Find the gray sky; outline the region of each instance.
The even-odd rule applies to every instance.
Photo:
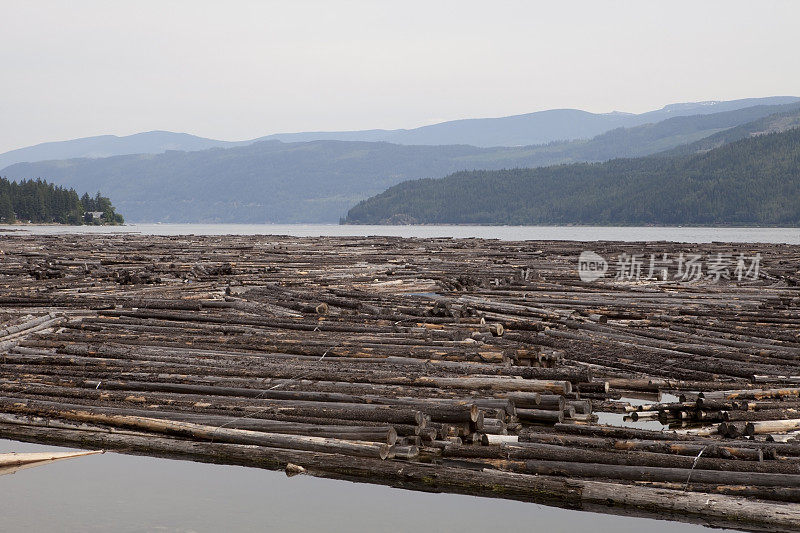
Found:
[[[800,1],[667,1],[437,2],[183,1],[81,1],[57,2],[0,1],[0,152],[41,142],[109,133],[121,135],[161,128],[234,141],[277,132],[411,127],[458,118],[500,116],[568,106],[601,113],[614,110],[642,112],[673,102],[800,94],[800,70],[797,59]]]

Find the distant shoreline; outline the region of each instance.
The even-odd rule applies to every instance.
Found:
[[[436,227],[440,226],[465,227],[517,227],[521,228],[534,227],[548,228],[552,227],[567,228],[623,228],[627,227],[636,228],[695,228],[760,229],[800,229],[800,224],[792,226],[770,225],[739,225],[717,224],[696,224],[680,225],[658,224],[626,224],[622,223],[608,224],[522,224],[458,223],[425,223],[403,224],[372,224],[348,222],[338,224],[344,226],[375,226],[398,227]]]
[[[73,224],[28,222],[0,223],[0,227],[73,227],[77,228],[86,227],[174,226],[293,226],[300,227],[304,226],[317,227],[370,227],[405,228],[422,227],[420,228],[441,227],[467,228],[473,227],[500,228],[504,227],[511,228],[642,228],[689,229],[693,228],[716,229],[800,229],[800,225],[747,225],[725,224],[691,224],[683,225],[661,224],[629,224],[621,223],[599,224],[514,224],[492,223],[428,223],[398,224],[341,222],[337,223],[333,222],[206,222],[202,221],[186,222],[166,222],[139,221],[120,224]]]
[[[105,226],[123,226],[128,224],[70,224],[50,222],[23,222],[17,221],[12,223],[0,223],[0,227],[7,226],[19,226],[23,227],[38,226],[69,227],[82,227]],[[13,230],[4,230],[8,232]],[[17,231],[23,231],[22,229]]]

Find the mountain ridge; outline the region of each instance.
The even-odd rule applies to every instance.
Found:
[[[458,119],[411,129],[387,130],[364,130],[365,138],[358,137],[359,132],[316,132],[282,133],[265,136],[259,140],[273,139],[295,142],[315,140],[339,140],[336,136],[347,135],[347,140],[383,141],[398,144],[432,145],[443,144],[464,144],[481,147],[520,146],[543,144],[556,141],[590,138],[618,127],[630,127],[675,117],[697,114],[708,114],[736,110],[759,105],[780,105],[798,102],[800,98],[791,96],[776,96],[761,98],[751,98],[728,101],[689,102],[669,104],[659,109],[639,114],[616,111],[608,113],[595,113],[567,108],[553,109],[502,117]],[[533,126],[547,127],[549,134],[545,136],[536,136],[524,130]],[[453,133],[452,129],[465,126],[490,125],[492,128],[481,128]],[[496,135],[490,130],[504,124],[507,129],[500,135]]]
[[[638,114],[616,111],[608,113],[594,113],[573,109],[553,109],[503,117],[461,119],[408,129],[386,130],[380,129],[325,132],[278,133],[241,141],[229,141],[205,138],[190,134],[157,130],[124,136],[106,135],[42,143],[13,150],[0,154],[0,169],[16,163],[87,157],[95,158],[144,153],[162,153],[167,150],[195,151],[217,147],[227,148],[247,145],[266,140],[279,140],[285,142],[305,142],[313,140],[341,140],[379,142],[410,145],[439,145],[466,144],[479,147],[526,146],[559,141],[593,137],[619,127],[630,127],[674,117],[695,114],[708,114],[741,109],[758,105],[781,105],[800,101],[799,97],[775,96],[727,101],[669,104],[660,109]]]

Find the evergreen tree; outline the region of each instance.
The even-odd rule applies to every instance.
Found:
[[[7,191],[3,190],[0,194],[0,222],[5,223],[14,223],[16,219],[10,197]]]
[[[19,220],[27,222],[44,223],[81,224],[85,222],[84,211],[102,211],[104,216],[95,223],[120,224],[124,221],[121,215],[117,214],[110,200],[98,192],[93,199],[86,193],[80,199],[75,191],[51,184],[41,179],[20,181],[19,184],[0,177],[0,222],[11,223]]]

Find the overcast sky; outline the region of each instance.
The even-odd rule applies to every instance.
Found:
[[[41,142],[110,133],[120,135],[157,129],[186,132],[219,139],[240,140],[277,132],[411,127],[458,118],[499,116],[566,107],[598,112],[617,110],[641,112],[675,102],[780,95],[800,95],[800,69],[798,63],[800,1],[652,1],[452,2],[372,1],[356,2],[252,1],[106,1],[32,2],[7,0],[0,3],[0,152]]]

